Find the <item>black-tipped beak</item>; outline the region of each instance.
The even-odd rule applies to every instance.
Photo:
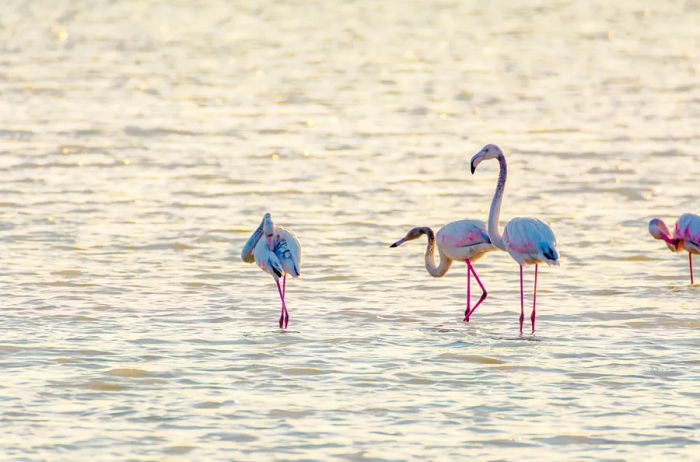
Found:
[[[404,238],[397,241],[390,245],[390,249],[391,248],[397,247],[401,245],[405,242],[405,238]]]
[[[476,169],[476,165],[475,167],[473,160],[470,164],[471,173],[474,174]]]

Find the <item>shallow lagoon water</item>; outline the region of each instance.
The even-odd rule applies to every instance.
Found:
[[[10,2],[1,16],[0,125],[2,304],[0,355],[0,447],[6,460],[457,460],[556,460],[697,459],[700,436],[699,286],[689,287],[686,256],[674,256],[645,232],[648,218],[659,215],[670,222],[683,212],[697,212],[700,128],[700,14],[693,3],[673,2],[571,5],[538,1],[482,5],[478,2],[273,2],[236,5],[223,2]],[[469,325],[462,323],[465,269],[456,263],[445,278],[433,279],[423,269],[424,242],[389,250],[388,246],[414,225],[437,227],[461,218],[486,219],[497,175],[497,163],[484,163],[472,177],[467,159],[489,141],[505,150],[510,173],[501,217],[538,216],[551,224],[558,238],[562,267],[541,269],[538,302],[538,336],[530,342],[517,339],[518,267],[505,253],[492,253],[475,265],[490,294]],[[304,247],[303,278],[288,282],[289,332],[277,330],[278,300],[272,278],[239,260],[239,250],[266,210],[297,233]]]

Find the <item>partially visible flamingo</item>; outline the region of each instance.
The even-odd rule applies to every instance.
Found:
[[[490,240],[483,222],[476,220],[462,220],[447,224],[437,232],[437,245],[440,258],[439,266],[435,266],[434,255],[436,237],[431,228],[427,227],[416,227],[411,229],[405,237],[393,243],[390,247],[397,247],[408,241],[416,239],[425,234],[429,238],[425,254],[425,266],[429,274],[434,277],[442,277],[449,269],[453,261],[464,261],[466,265],[467,280],[466,293],[466,305],[464,321],[469,322],[471,316],[477,308],[487,298],[487,292],[480,280],[472,264],[488,252],[495,249]],[[473,308],[471,308],[471,274],[473,274],[482,291],[482,295]]]
[[[678,252],[685,249],[689,255],[689,264],[691,285],[694,284],[693,269],[693,254],[700,254],[700,216],[693,214],[687,213],[680,216],[675,225],[673,239],[666,225],[661,219],[657,218],[652,219],[649,224],[649,233],[656,239],[663,240],[671,251]]]
[[[500,210],[507,177],[507,167],[504,153],[495,145],[489,144],[471,158],[471,172],[474,173],[477,167],[483,160],[492,159],[498,159],[500,170],[496,191],[493,198],[489,214],[488,229],[489,236],[494,246],[509,253],[514,260],[520,265],[520,297],[521,301],[520,334],[523,333],[524,312],[523,265],[535,265],[533,305],[531,316],[532,335],[535,331],[538,264],[559,265],[559,256],[556,249],[556,240],[550,227],[538,219],[528,218],[513,218],[506,225],[503,237],[499,230],[499,222]]]
[[[264,271],[272,275],[277,286],[282,305],[279,327],[286,329],[289,321],[285,298],[286,292],[286,278],[287,274],[297,278],[300,274],[301,260],[301,246],[295,235],[290,231],[281,227],[274,227],[270,214],[266,212],[261,223],[246,243],[240,256],[244,262],[250,263],[254,262]],[[283,278],[282,287],[279,281],[279,277]],[[264,235],[265,239],[260,239]]]

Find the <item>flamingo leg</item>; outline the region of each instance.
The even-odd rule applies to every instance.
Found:
[[[520,294],[521,308],[521,312],[519,320],[520,326],[520,334],[521,336],[523,332],[524,312],[524,298],[523,291],[524,293],[523,284],[523,267],[524,266],[520,265]]]
[[[470,263],[468,259],[465,260],[466,266],[467,277],[466,296],[466,306],[465,313],[464,322],[469,322],[470,311],[471,303],[470,304],[471,296],[471,280]]]
[[[694,283],[693,270],[692,256],[692,253],[689,252],[689,263],[690,273],[691,285],[695,284]]]
[[[468,317],[470,317],[480,305],[484,302],[487,297],[488,293],[485,288],[477,274],[473,266],[469,260],[468,262],[469,269],[474,276],[482,291],[482,295],[477,302],[474,307],[469,313]]]
[[[286,329],[288,324],[289,318],[286,306],[284,295],[282,289],[280,285],[279,280],[275,280],[282,304],[281,313],[279,320],[279,327],[285,329]]]
[[[531,334],[535,333],[536,308],[537,285],[538,267],[536,263],[535,268],[534,282],[533,303],[533,307],[531,315],[531,322],[532,330]]]
[[[284,298],[285,308],[284,306],[285,319],[285,323],[284,328],[286,329],[288,325],[289,319],[288,310],[287,312],[286,305],[286,274],[288,273],[284,273],[283,277],[282,294]]]

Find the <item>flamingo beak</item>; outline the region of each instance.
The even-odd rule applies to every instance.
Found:
[[[394,248],[399,246],[403,244],[406,241],[405,238],[403,238],[399,240],[390,245],[390,248]]]
[[[475,154],[472,158],[470,162],[470,165],[471,173],[474,174],[478,165],[480,164],[483,159],[482,154],[483,156],[483,151],[478,152],[480,153]]]

